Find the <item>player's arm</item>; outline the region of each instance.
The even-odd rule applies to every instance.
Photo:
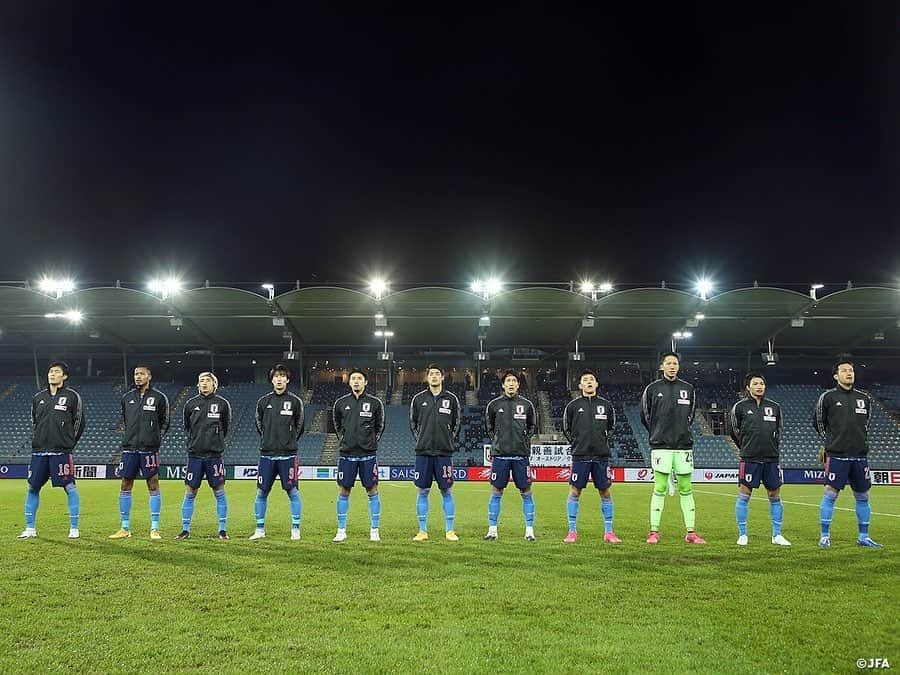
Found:
[[[693,424],[694,419],[695,415],[696,405],[696,390],[692,385],[690,393],[691,400],[689,413],[687,421],[689,425]]]
[[[826,399],[828,391],[821,394],[817,401],[814,411],[812,422],[815,429],[824,440],[826,439],[827,419],[827,404]]]
[[[168,433],[170,425],[170,409],[168,397],[162,392],[160,392],[161,396],[157,403],[157,413],[159,428],[161,436],[164,436]],[[123,401],[123,415],[124,413],[124,399]]]
[[[458,398],[451,393],[454,403],[453,410],[451,414],[452,418],[451,423],[451,437],[454,441],[457,439],[461,424],[461,406]]]
[[[380,399],[376,399],[378,402],[375,412],[376,436],[376,443],[380,441],[380,439],[385,429],[385,415],[383,405]]]
[[[777,424],[774,441],[777,450],[780,446],[780,440],[783,429],[783,417],[782,412],[780,406],[776,406]]]
[[[607,442],[609,444],[615,432],[616,422],[616,413],[615,408],[612,402],[608,402],[609,417],[607,421],[607,426],[606,430]]]
[[[38,395],[36,394],[32,400],[32,405],[31,416],[32,420],[33,432],[36,425],[37,407],[37,399]]]
[[[78,392],[71,390],[75,397],[74,405],[72,409],[72,418],[76,444],[80,440],[85,428],[85,422],[83,404],[82,398]]]
[[[494,402],[492,401],[485,407],[485,428],[489,438],[490,438],[493,446],[495,440],[495,425],[494,427],[495,419]]]
[[[526,450],[530,450],[531,440],[537,428],[538,422],[536,409],[533,403],[529,399],[530,412],[526,413],[526,421],[525,436]]]
[[[420,394],[415,394],[410,401],[409,418],[409,424],[411,433],[417,443],[418,441],[419,433],[418,435],[419,421],[418,407],[416,404],[416,400]]]
[[[227,438],[230,428],[232,414],[231,405],[228,400],[223,398],[225,406],[221,420],[223,440]]]
[[[732,407],[729,416],[729,434],[736,446],[740,447],[740,427],[741,419],[738,414],[738,407],[741,401],[737,401]]]
[[[263,416],[265,407],[264,402],[268,395],[268,393],[258,399],[256,406],[255,417],[255,423],[258,434],[262,437],[263,431]]]
[[[190,404],[190,400],[184,404],[183,411],[183,424],[185,432],[189,434],[191,426],[189,408]]]
[[[333,423],[335,431],[339,438],[343,439],[343,412],[340,408],[339,404],[340,398],[333,403],[332,414]]]
[[[571,432],[573,419],[573,410],[572,406],[574,399],[565,406],[562,422],[563,422],[563,426],[562,430],[565,437],[571,445],[572,442],[572,436]]]
[[[649,391],[652,385],[648,385],[644,390],[641,398],[640,407],[640,417],[642,425],[649,431],[650,430],[651,414],[649,400],[650,402],[650,396]]]
[[[815,429],[820,435],[824,441],[826,440],[827,418],[827,407],[826,403],[827,391],[822,393],[817,401],[814,411],[813,418],[813,425]],[[825,448],[824,445],[820,448],[818,455],[818,460],[821,464],[825,462]]]
[[[295,406],[294,415],[294,421],[296,434],[295,443],[305,431],[305,409],[303,401],[297,396],[297,406]]]

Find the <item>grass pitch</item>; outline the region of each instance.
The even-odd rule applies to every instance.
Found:
[[[761,489],[751,501],[748,549],[735,547],[734,485],[696,485],[697,525],[708,546],[685,545],[678,498],[667,498],[660,546],[645,545],[650,485],[616,485],[613,489],[620,546],[604,544],[597,492],[583,492],[578,543],[565,545],[565,484],[535,484],[537,542],[524,542],[521,500],[513,489],[504,496],[499,541],[485,543],[487,483],[456,484],[458,544],[443,540],[443,514],[436,489],[431,496],[430,541],[416,545],[415,490],[409,482],[382,483],[382,543],[368,542],[368,507],[360,487],[352,493],[346,544],[333,544],[336,485],[322,481],[303,482],[303,540],[290,542],[287,500],[277,486],[270,497],[266,539],[252,543],[254,482],[228,483],[230,542],[217,542],[214,498],[206,486],[199,493],[191,541],[172,541],[180,528],[181,483],[162,481],[164,542],[149,542],[146,488],[137,482],[132,516],[133,540],[111,541],[105,537],[118,528],[118,481],[80,481],[82,540],[68,541],[65,498],[62,490],[43,489],[36,540],[16,541],[23,524],[24,480],[1,480],[0,485],[0,593],[0,669],[4,671],[72,670],[109,672],[199,670],[240,671],[571,672],[602,671],[806,672],[855,671],[857,658],[887,658],[893,668],[900,667],[900,488],[878,487],[872,489],[872,535],[885,550],[856,548],[852,495],[839,498],[830,550],[817,549],[819,486],[784,486],[785,534],[795,545],[786,550],[770,545],[768,504]]]

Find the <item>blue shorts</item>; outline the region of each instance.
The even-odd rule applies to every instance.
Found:
[[[609,466],[608,461],[602,460],[595,460],[583,461],[573,460],[569,484],[579,489],[584,489],[587,485],[589,477],[592,477],[594,486],[599,490],[603,490],[607,489],[611,486],[613,478],[613,471]]]
[[[298,456],[285,459],[268,457],[261,454],[258,465],[258,489],[266,494],[270,492],[275,480],[276,476],[280,477],[282,488],[288,492],[298,487],[299,469]]]
[[[61,454],[44,455],[32,454],[28,475],[28,483],[35,490],[39,490],[50,479],[52,487],[64,487],[75,482],[75,476],[73,459],[71,453],[59,453]]]
[[[224,485],[226,478],[225,465],[221,455],[205,458],[189,457],[186,469],[185,484],[195,490],[199,488],[204,477],[205,476],[209,485],[213,490]]]
[[[123,479],[132,480],[139,475],[143,478],[148,479],[159,474],[159,455],[158,451],[123,451],[121,460],[116,471],[116,476]]]
[[[345,457],[339,457],[337,481],[339,486],[349,489],[354,486],[358,474],[360,481],[367,491],[378,485],[378,472],[377,461],[374,457],[367,459],[358,460]]]
[[[518,458],[503,458],[493,457],[492,462],[490,483],[494,488],[503,489],[507,487],[511,473],[515,485],[521,491],[526,491],[531,488],[532,480],[528,458],[524,457]]]
[[[780,488],[783,483],[783,476],[781,468],[778,462],[756,462],[741,460],[739,467],[739,484],[752,489],[758,488],[761,482],[767,490],[776,490]]]
[[[866,492],[870,490],[871,483],[867,458],[849,458],[827,457],[824,471],[825,485],[832,487],[837,490],[842,490],[848,482],[854,492]]]
[[[439,490],[444,491],[452,487],[453,481],[453,473],[452,458],[448,456],[435,456],[417,455],[415,459],[414,484],[418,487],[424,489],[430,488],[433,481],[437,483]]]

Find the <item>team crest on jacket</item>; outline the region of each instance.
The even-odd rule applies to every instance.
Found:
[[[441,403],[442,408],[449,408],[450,406],[450,402],[448,399],[444,399]]]
[[[687,399],[688,397],[688,391],[686,390],[680,390],[679,394],[681,399]]]
[[[362,405],[362,410],[366,412],[370,411],[371,405],[370,403],[366,402],[365,401]]]

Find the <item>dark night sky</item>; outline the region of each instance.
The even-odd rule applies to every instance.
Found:
[[[401,282],[466,280],[489,269],[515,280],[565,280],[589,273],[627,283],[687,281],[703,269],[725,284],[741,282],[894,281],[900,273],[900,39],[900,4],[889,2],[735,4],[617,3],[614,9],[567,15],[561,3],[511,5],[467,14],[420,15],[394,4],[381,12],[289,10],[242,4],[234,13],[220,9],[139,12],[124,3],[31,2],[4,2],[0,19],[0,279],[33,279],[43,271],[60,268],[83,280],[144,279],[161,269],[181,270],[192,280],[358,280],[378,270]]]

